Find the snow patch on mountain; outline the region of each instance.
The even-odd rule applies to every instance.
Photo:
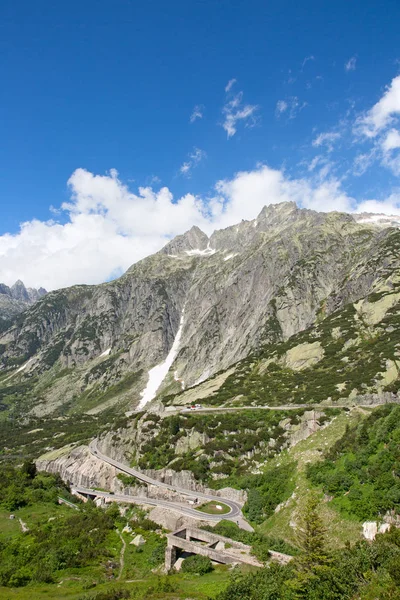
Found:
[[[386,228],[387,227],[400,227],[400,216],[396,215],[377,214],[369,213],[361,213],[357,214],[352,215],[356,222],[363,224],[375,224],[378,226]]]
[[[178,330],[172,346],[164,362],[152,368],[148,373],[148,382],[146,387],[141,394],[141,399],[137,408],[140,410],[154,398],[159,388],[166,376],[178,353],[184,322],[184,309],[182,313]]]
[[[214,254],[218,251],[207,246],[207,248],[203,250],[198,249],[186,250],[185,253],[189,256],[199,255],[204,256],[209,256]]]
[[[29,365],[30,364],[32,363],[33,359],[34,358],[30,358],[25,364],[18,368],[19,369],[15,372],[18,373],[24,371]]]
[[[231,259],[238,255],[238,253],[234,253],[227,255],[224,259],[224,261],[230,260]]]

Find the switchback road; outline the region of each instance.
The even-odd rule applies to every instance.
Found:
[[[113,466],[119,470],[142,481],[147,484],[172,491],[193,498],[201,499],[205,501],[212,501],[225,504],[230,508],[230,512],[223,515],[212,515],[204,513],[180,503],[161,500],[145,497],[136,497],[120,495],[116,495],[104,492],[97,492],[97,496],[102,496],[122,502],[126,501],[130,498],[130,502],[143,503],[158,506],[162,506],[199,519],[209,519],[218,521],[223,518],[235,521],[245,528],[251,528],[243,518],[241,504],[235,501],[219,496],[208,494],[179,487],[161,482],[147,475],[136,469],[130,467],[105,455],[98,449],[96,439],[89,446],[90,451],[95,457]],[[87,490],[81,493],[93,493],[94,490]],[[82,490],[86,488],[74,487],[78,491]]]
[[[87,488],[80,486],[72,486],[72,490],[73,490],[83,495],[89,495],[103,498],[108,501],[155,506],[160,506],[191,517],[201,520],[212,520],[217,522],[224,518],[231,520],[236,520],[240,517],[240,513],[234,512],[222,515],[207,514],[183,504],[176,502],[171,502],[158,499],[141,496],[135,496],[119,494],[114,494],[97,490],[92,488]],[[225,499],[219,498],[220,502],[226,503]]]

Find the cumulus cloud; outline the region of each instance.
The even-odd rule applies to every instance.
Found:
[[[180,169],[180,173],[187,177],[191,176],[192,169],[196,167],[206,156],[206,152],[198,148],[194,148],[192,152],[190,153],[187,161],[183,163]]]
[[[119,180],[116,172],[112,171],[107,175],[95,175],[83,169],[77,169],[68,181],[72,199],[62,205],[60,221],[50,220],[43,222],[35,219],[21,224],[19,233],[0,236],[0,280],[10,284],[20,277],[27,285],[44,285],[48,290],[77,283],[98,283],[124,271],[134,262],[157,250],[171,237],[185,230],[190,222],[204,228],[208,222],[202,213],[203,203],[190,193],[174,201],[172,193],[165,187],[156,192],[151,187],[141,188],[135,193]]]
[[[224,200],[223,205],[224,209],[216,221],[219,227],[225,227],[238,222],[242,219],[253,219],[265,205],[274,204],[289,201],[295,202],[299,206],[322,211],[330,211],[334,210],[345,211],[351,211],[355,201],[341,190],[340,182],[332,178],[321,183],[317,182],[313,179],[297,178],[290,178],[281,170],[272,169],[265,164],[252,171],[240,172],[231,180],[224,180],[217,183],[216,188]]]
[[[388,126],[393,123],[394,119],[400,114],[400,75],[392,80],[391,84],[387,87],[385,92],[378,102],[368,111],[357,119],[355,126],[355,132],[360,135],[370,138],[374,138],[383,130]]]
[[[257,122],[257,112],[259,107],[257,105],[245,104],[243,102],[243,92],[240,91],[232,97],[229,93],[235,80],[231,80],[227,85],[225,89],[229,98],[223,107],[222,111],[224,118],[222,125],[223,129],[226,131],[228,139],[236,134],[238,122],[242,122],[247,127],[253,127]]]
[[[345,63],[344,68],[346,72],[353,71],[356,69],[357,56],[353,56]]]
[[[389,152],[395,149],[400,148],[400,135],[399,131],[393,129],[389,131],[385,137],[382,142],[382,148],[385,152]]]
[[[294,200],[299,206],[322,211],[351,211],[357,209],[357,202],[342,189],[341,182],[333,177],[322,179],[311,173],[309,177],[291,178],[284,171],[271,168],[261,164],[255,170],[239,172],[232,178],[218,181],[209,196],[203,198],[190,193],[176,199],[166,186],[155,192],[151,187],[140,187],[134,192],[120,179],[115,169],[104,175],[97,175],[83,169],[77,169],[67,182],[71,193],[71,199],[60,206],[59,220],[40,221],[36,219],[23,223],[17,233],[0,235],[0,281],[11,284],[20,277],[28,286],[43,286],[50,290],[78,283],[94,284],[105,281],[122,273],[133,263],[158,250],[172,237],[196,225],[209,234],[215,229],[226,227],[246,219],[254,219],[265,205]],[[372,199],[358,205],[358,209],[399,215],[399,198],[393,195],[381,202]]]
[[[396,216],[400,215],[400,194],[391,194],[388,198],[382,201],[372,200],[367,200],[360,203],[357,207],[355,212],[360,213],[365,212],[379,214],[392,215]]]
[[[190,117],[190,123],[194,123],[197,119],[202,119],[204,115],[204,106],[202,105],[196,105],[194,108]]]

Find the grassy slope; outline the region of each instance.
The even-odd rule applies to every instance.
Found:
[[[37,585],[24,588],[0,588],[0,600],[7,600],[50,600],[80,600],[89,598],[97,593],[111,590],[126,589],[130,591],[134,600],[183,600],[190,598],[194,600],[205,600],[224,590],[229,578],[229,570],[225,567],[219,567],[213,572],[200,577],[191,575],[180,574],[169,576],[168,578],[152,575],[144,580],[138,580],[130,582],[112,582],[99,585],[89,590],[83,591],[78,573],[72,573],[64,579],[62,585]]]
[[[178,574],[165,578],[151,572],[149,561],[154,545],[158,541],[155,533],[142,531],[147,543],[139,552],[130,544],[131,536],[123,533],[127,546],[125,557],[125,566],[121,582],[103,580],[102,568],[94,567],[64,571],[60,574],[59,581],[63,584],[37,584],[18,589],[0,588],[0,599],[53,598],[57,600],[69,599],[74,600],[105,590],[117,588],[127,588],[133,592],[133,598],[147,598],[154,600],[162,598],[166,600],[192,598],[196,600],[204,600],[225,588],[229,575],[227,568],[219,568],[211,574],[201,577]],[[281,465],[297,460],[297,469],[293,477],[295,496],[290,499],[283,508],[257,527],[261,532],[281,538],[292,544],[296,544],[296,537],[290,523],[296,520],[296,513],[303,503],[310,485],[305,475],[305,468],[307,464],[321,459],[322,452],[333,445],[344,433],[347,424],[351,426],[361,422],[372,410],[355,408],[348,412],[344,411],[323,428],[294,447],[269,460],[265,466]],[[331,547],[340,547],[347,541],[355,541],[361,537],[361,524],[356,519],[348,518],[337,510],[332,504],[324,502],[321,494],[320,510],[326,526]],[[6,512],[0,512],[0,540],[7,536],[19,533],[19,517],[29,525],[42,519],[67,514],[71,509],[64,506],[36,505],[15,511],[16,520],[10,521]],[[111,536],[109,542],[117,562],[121,548],[121,541],[116,534]],[[83,589],[93,581],[99,582],[94,589],[87,590]]]
[[[335,418],[333,422],[273,460],[277,463],[282,464],[286,461],[296,460],[298,465],[294,478],[295,496],[288,501],[286,506],[272,516],[259,527],[261,531],[281,538],[296,545],[296,536],[293,527],[289,524],[296,521],[296,514],[302,507],[311,485],[305,474],[305,468],[308,463],[312,463],[321,459],[321,453],[334,444],[344,433],[347,424],[354,425],[364,418],[370,411],[355,409],[348,413],[343,413]],[[327,537],[331,548],[342,546],[347,541],[355,541],[361,537],[361,524],[356,519],[346,518],[324,500],[321,493],[320,512],[327,530]]]
[[[0,599],[8,600],[15,599],[21,600],[42,599],[62,600],[66,599],[77,600],[104,591],[114,589],[132,589],[133,597],[154,599],[165,598],[184,599],[189,596],[196,600],[206,600],[208,596],[224,589],[230,573],[226,567],[217,568],[214,572],[200,578],[191,575],[177,574],[167,578],[153,572],[152,553],[160,541],[160,537],[152,531],[145,531],[135,526],[134,521],[131,526],[146,539],[146,544],[138,549],[129,543],[133,539],[132,534],[122,534],[126,543],[125,564],[120,583],[115,580],[120,568],[115,569],[114,575],[107,581],[103,564],[60,571],[56,584],[32,584],[18,588],[0,587]],[[14,511],[15,519],[10,520],[8,511],[0,510],[0,543],[21,534],[20,518],[29,527],[46,522],[51,518],[61,519],[73,513],[71,508],[46,502],[39,502]],[[107,546],[117,565],[119,559],[122,543],[116,532],[111,532],[108,539]],[[129,509],[128,515],[136,509]],[[171,593],[166,592],[170,589]]]

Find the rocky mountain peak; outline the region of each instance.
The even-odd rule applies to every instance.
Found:
[[[290,215],[294,215],[300,211],[295,202],[290,201],[277,204],[270,204],[263,207],[256,220],[269,220],[272,218],[278,218],[284,216]]]
[[[39,289],[31,288],[26,288],[24,284],[21,280],[17,280],[11,288],[9,288],[3,284],[1,284],[5,291],[1,292],[7,294],[15,300],[21,301],[30,304],[35,302],[48,293],[45,289],[41,287]],[[6,287],[8,291],[5,290]]]
[[[24,284],[21,280],[17,280],[11,288],[11,296],[16,300],[20,300],[22,301],[29,302],[29,296],[26,288]]]
[[[53,292],[30,309],[0,336],[0,342],[5,348],[0,359],[0,369],[7,370],[9,361],[31,361],[26,369],[40,373],[47,369],[55,375],[60,367],[75,370],[63,389],[56,384],[49,391],[49,404],[37,409],[50,411],[88,390],[91,395],[89,409],[108,403],[103,391],[120,383],[129,393],[126,397],[127,404],[136,406],[150,389],[171,392],[188,387],[237,362],[264,346],[281,343],[349,304],[397,285],[400,261],[398,249],[400,242],[399,231],[356,223],[351,215],[337,212],[325,213],[299,208],[292,202],[264,207],[257,219],[241,222],[213,233],[210,238],[196,226],[172,240],[158,253],[135,264],[118,280],[97,286],[78,286]],[[14,291],[29,293],[18,281]],[[0,300],[9,298],[1,293]]]
[[[209,242],[208,236],[197,226],[193,226],[192,228],[183,234],[177,236],[166,245],[161,251],[161,252],[169,255],[182,254],[183,252],[202,251],[206,250]]]
[[[36,302],[48,292],[42,287],[38,289],[30,288],[26,288],[24,284],[21,280],[17,280],[14,285],[10,287],[0,282],[0,325],[1,325]]]
[[[0,283],[0,294],[7,295],[9,296],[11,292],[10,293],[10,288],[6,285],[2,283]]]

